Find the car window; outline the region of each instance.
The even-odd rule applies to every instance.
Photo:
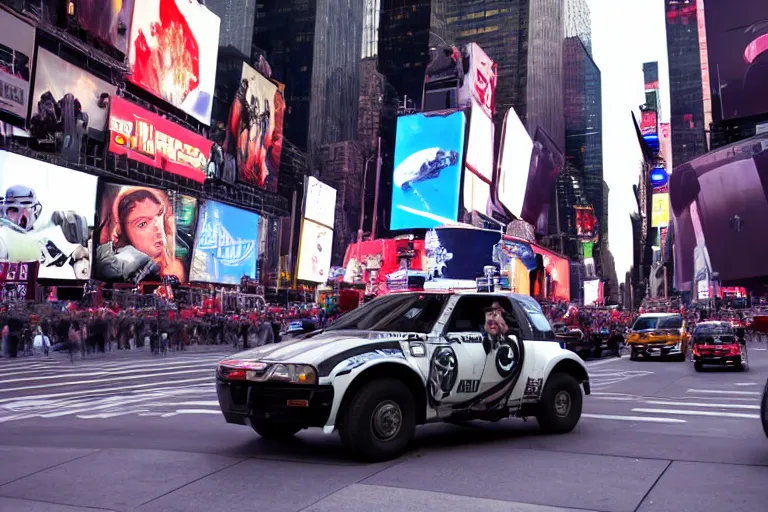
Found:
[[[733,335],[733,329],[729,324],[725,323],[719,323],[717,324],[701,324],[696,327],[694,331],[694,336],[708,336],[729,335]]]
[[[449,296],[445,294],[412,294],[394,294],[380,297],[342,316],[327,329],[327,331],[350,330],[365,330],[387,332],[409,332],[425,334],[430,333],[438,320]]]
[[[505,319],[512,333],[519,338],[519,326],[515,317],[509,300],[503,297],[493,296],[466,296],[460,298],[445,329],[445,333],[462,332],[475,332],[481,334],[485,332],[484,326],[486,321],[486,310],[497,305],[501,307]]]
[[[658,317],[646,317],[640,316],[635,322],[632,329],[636,331],[645,330],[656,329],[659,319]]]

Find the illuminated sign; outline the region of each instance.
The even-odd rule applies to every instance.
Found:
[[[641,113],[641,122],[640,126],[642,135],[653,135],[657,134],[657,112],[652,110],[648,110]]]
[[[652,199],[652,212],[651,227],[654,228],[667,227],[669,223],[669,193],[654,193]]]
[[[131,159],[182,176],[200,183],[204,182],[212,143],[205,138],[119,97],[114,97],[111,101],[111,107],[109,125],[111,132],[109,151],[117,154],[126,155]]]
[[[651,170],[650,179],[651,184],[654,188],[663,186],[667,184],[668,180],[668,174],[663,167],[657,167]]]

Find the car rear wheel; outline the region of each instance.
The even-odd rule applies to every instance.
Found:
[[[254,431],[261,437],[268,440],[272,440],[287,439],[292,437],[303,428],[299,425],[292,423],[275,422],[266,420],[254,420],[251,424]]]
[[[703,365],[700,361],[696,361],[694,364],[694,367],[695,371],[700,372],[703,370]]]
[[[767,438],[768,436],[768,384],[767,382],[763,394],[761,404],[761,415],[762,427]]]
[[[562,373],[557,373],[550,376],[543,390],[539,413],[536,417],[540,427],[544,432],[556,434],[571,432],[578,422],[582,413],[583,397],[579,384],[573,376]]]
[[[398,456],[404,451],[415,434],[416,418],[415,398],[403,382],[392,379],[380,379],[369,382],[355,392],[346,405],[339,429],[342,442],[350,455],[356,458],[369,461],[389,460]]]

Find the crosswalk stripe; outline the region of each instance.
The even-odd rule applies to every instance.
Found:
[[[44,375],[33,377],[18,378],[12,379],[0,380],[0,384],[20,382],[26,382],[44,380],[50,380],[66,378],[85,377],[91,377],[106,376],[115,377],[128,374],[142,373],[148,377],[152,377],[158,374],[146,373],[147,368],[132,368],[132,369],[116,371],[98,371],[79,373],[63,373],[52,375]],[[180,364],[172,367],[165,366],[163,369],[171,370],[180,370],[193,368],[197,368],[201,366],[207,366],[209,370],[213,370],[215,366],[207,364],[203,365],[199,364]],[[109,379],[113,381],[118,379]]]
[[[146,379],[148,377],[154,377],[173,376],[183,374],[196,373],[200,373],[204,372],[212,374],[212,369],[197,369],[195,370],[184,370],[176,372],[166,372],[148,375],[137,375],[103,379],[68,382],[61,382],[49,384],[44,384],[4,389],[0,389],[0,393],[5,393],[17,391],[22,391],[34,389],[39,389],[55,387],[61,387],[77,385],[100,384],[109,384],[115,381]]]
[[[726,412],[704,411],[673,410],[661,409],[639,408],[633,408],[632,412],[646,413],[651,414],[668,414],[673,415],[696,416],[719,417],[753,419],[761,419],[759,414],[734,413]]]
[[[760,396],[761,392],[743,391],[719,390],[690,389],[688,389],[686,393],[701,394],[733,395],[754,396]]]
[[[702,403],[684,402],[664,401],[646,400],[642,402],[651,405],[677,406],[684,407],[720,408],[725,409],[737,409],[760,410],[760,405],[754,405],[731,404],[711,403]]]
[[[641,416],[604,415],[600,414],[583,413],[582,416],[584,418],[601,419],[621,421],[643,422],[656,423],[673,423],[675,424],[686,423],[686,420],[670,418],[664,418]]]

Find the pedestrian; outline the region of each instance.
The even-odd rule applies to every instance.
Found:
[[[42,326],[37,326],[37,333],[34,338],[33,343],[35,348],[39,347],[46,357],[50,357],[49,350],[50,352],[51,343],[49,337],[45,333]]]

